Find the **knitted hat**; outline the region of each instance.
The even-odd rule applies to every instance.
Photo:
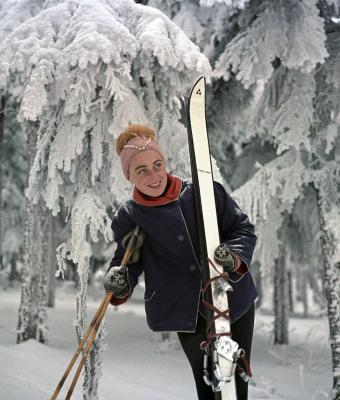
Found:
[[[129,167],[134,157],[142,151],[151,150],[156,152],[165,160],[164,155],[158,143],[155,139],[155,133],[152,129],[145,126],[141,125],[134,124],[125,129],[119,136],[116,143],[116,150],[120,158],[124,175],[129,180]]]

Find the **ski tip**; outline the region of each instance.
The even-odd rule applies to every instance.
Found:
[[[191,98],[193,94],[197,95],[201,95],[205,96],[205,90],[206,80],[205,76],[200,76],[195,83],[192,88],[189,98]]]
[[[206,83],[206,79],[205,76],[201,75],[197,80],[194,86],[200,83],[201,81],[204,85]]]

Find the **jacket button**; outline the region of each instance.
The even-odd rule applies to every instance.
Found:
[[[195,271],[196,270],[196,266],[194,265],[190,265],[190,269],[191,271]]]
[[[178,241],[181,241],[181,243],[184,239],[184,237],[181,233],[179,236],[178,234]]]

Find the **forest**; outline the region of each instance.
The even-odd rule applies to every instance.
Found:
[[[190,180],[190,163],[185,122],[180,98],[187,96],[198,77],[204,75],[207,80],[206,116],[215,179],[221,183],[254,223],[258,240],[250,269],[259,294],[255,305],[259,316],[258,327],[266,326],[270,344],[276,355],[294,348],[294,331],[290,328],[296,319],[306,322],[319,321],[325,331],[328,387],[313,392],[306,390],[304,398],[340,400],[340,0],[0,0],[0,355],[11,342],[14,349],[31,342],[53,349],[53,321],[65,293],[72,310],[66,331],[75,336],[75,343],[81,339],[94,311],[104,294],[101,282],[114,251],[111,220],[119,205],[130,197],[132,187],[125,181],[116,152],[115,139],[128,124],[142,123],[156,130],[161,145],[168,157],[168,168],[174,174]],[[100,394],[107,345],[107,322],[100,329],[84,369],[80,398],[84,400],[109,399],[109,394]],[[254,390],[252,398],[296,398],[287,392],[277,396],[267,384],[262,392]],[[165,333],[156,339],[159,348],[173,353],[173,335]],[[9,383],[3,392],[0,386],[0,397],[9,400],[22,398],[22,392],[12,393]],[[137,291],[136,310],[122,315],[122,321],[139,316],[138,290],[143,291],[142,280]],[[10,331],[3,313],[12,301],[10,323],[15,324]],[[145,390],[143,399],[163,398]],[[119,311],[115,309],[106,319],[114,315],[117,324]],[[56,384],[62,370],[50,380]],[[47,398],[46,392],[31,398]],[[188,391],[182,399],[193,399]],[[34,352],[37,344],[24,350]],[[54,389],[47,385],[47,393]]]

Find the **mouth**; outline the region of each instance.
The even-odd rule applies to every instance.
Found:
[[[161,181],[158,182],[154,184],[150,185],[148,185],[148,186],[153,189],[158,189],[161,185]]]

